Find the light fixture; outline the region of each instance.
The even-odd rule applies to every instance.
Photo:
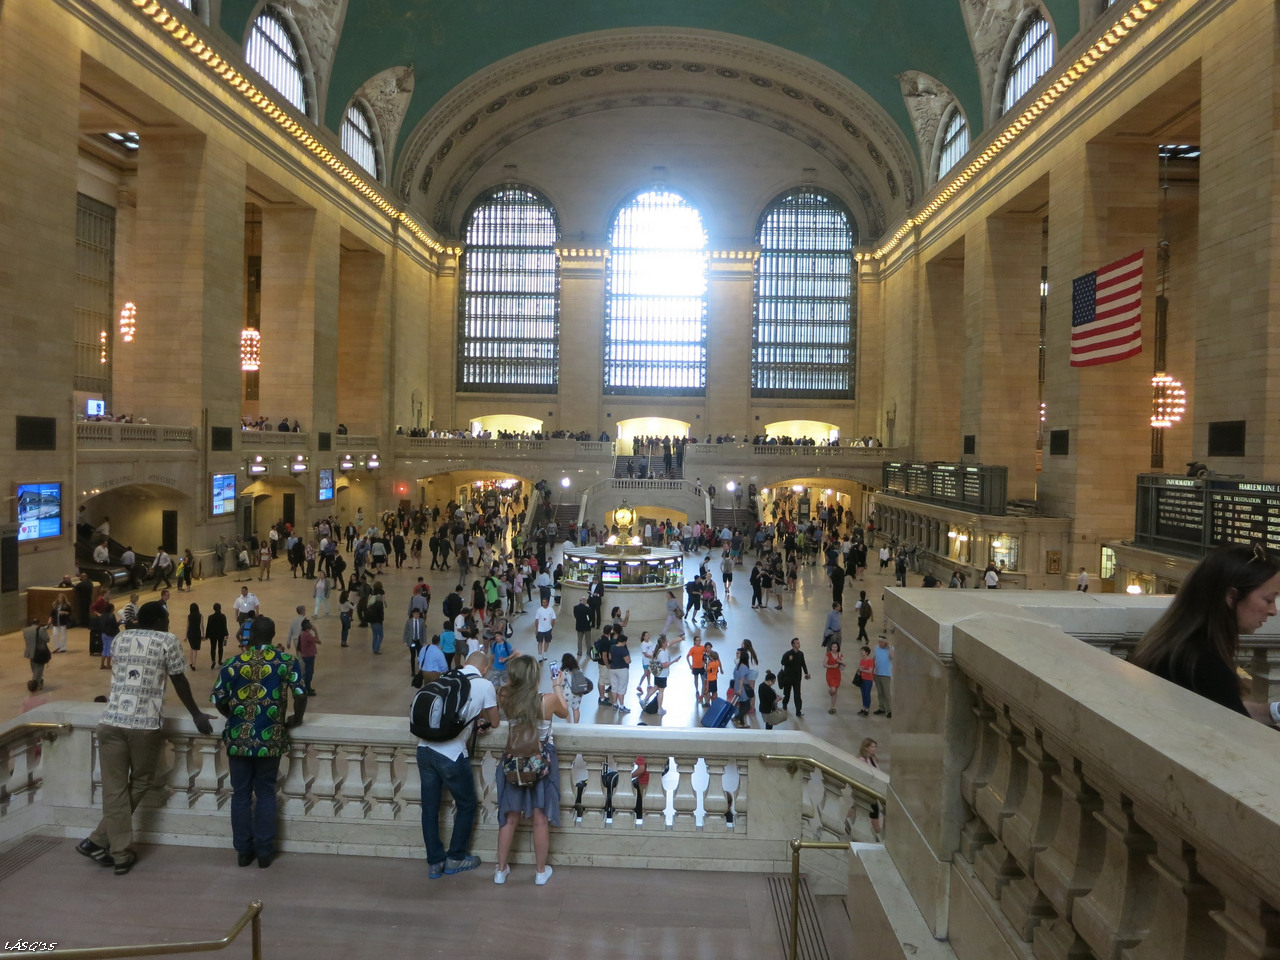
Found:
[[[726,489],[732,493],[736,489],[736,485],[734,481],[731,480],[726,483]]]
[[[1168,428],[1181,421],[1186,409],[1186,393],[1181,382],[1165,374],[1161,373],[1153,376],[1151,382],[1153,387],[1151,426],[1158,429]]]
[[[108,361],[108,349],[109,335],[107,329],[100,331],[100,355],[99,359],[101,364],[106,364]]]
[[[297,473],[305,472],[308,468],[304,455],[300,454],[296,456],[295,461],[290,464],[290,472]]]
[[[948,538],[955,539],[958,535],[954,530],[950,530],[947,534]]]
[[[970,538],[964,534],[960,534],[957,538],[958,542],[967,542]]]
[[[365,465],[367,470],[373,470],[379,468],[381,465],[378,456],[375,452],[374,454],[370,454]]]
[[[1004,545],[1002,541],[998,539],[993,540],[991,546],[995,549],[1002,549]]]
[[[567,477],[562,477],[561,481],[560,481],[562,488],[569,488],[571,480]]]
[[[133,342],[136,332],[136,317],[137,313],[136,306],[132,301],[126,301],[120,312],[119,325],[120,336],[123,342],[128,343]]]
[[[247,372],[258,371],[260,367],[260,334],[258,330],[247,326],[242,331],[240,337],[241,370]]]
[[[354,461],[348,456],[342,458],[339,464],[339,468],[344,471],[350,470],[354,468]]]
[[[1144,592],[1141,586],[1136,583],[1131,583],[1126,588],[1126,593],[1130,595],[1140,595]]]
[[[261,455],[257,455],[247,468],[248,473],[252,475],[261,475],[268,473],[268,465]]]
[[[798,493],[803,492],[805,488],[803,485],[792,485],[792,491]]]

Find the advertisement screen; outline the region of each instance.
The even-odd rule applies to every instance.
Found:
[[[30,484],[18,484],[16,489],[18,533],[18,541],[26,541],[61,536],[61,520],[62,512],[61,493],[62,485],[58,483],[34,483]]]
[[[319,472],[319,477],[318,500],[323,501],[332,500],[334,496],[334,490],[333,469],[321,469]]]
[[[92,399],[87,401],[86,408],[86,412],[88,416],[104,416],[106,412],[105,405],[105,401],[99,399],[95,400]]]
[[[212,504],[211,515],[216,516],[233,514],[235,509],[236,489],[236,476],[233,472],[225,474],[214,474],[212,480]]]

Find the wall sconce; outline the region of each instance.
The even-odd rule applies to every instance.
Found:
[[[133,342],[136,332],[136,317],[137,313],[136,306],[132,301],[127,301],[121,309],[119,321],[119,330],[122,341],[126,343]]]
[[[355,465],[353,460],[349,457],[343,457],[339,464],[339,468],[344,471],[347,471],[353,469]]]
[[[379,468],[381,465],[377,453],[370,455],[365,465],[368,470],[373,470]]]
[[[268,465],[261,455],[257,455],[252,462],[247,465],[247,472],[251,475],[260,475],[268,473]]]
[[[303,455],[300,454],[296,456],[295,461],[290,464],[290,471],[294,473],[300,473],[305,472],[308,468],[308,466]]]
[[[260,367],[260,333],[256,328],[243,328],[240,338],[241,370],[247,372],[258,371]]]

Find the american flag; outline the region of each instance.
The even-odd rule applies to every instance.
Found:
[[[1141,297],[1144,254],[1141,250],[1096,271],[1073,280],[1072,301],[1071,366],[1080,367],[1119,361],[1141,352]]]

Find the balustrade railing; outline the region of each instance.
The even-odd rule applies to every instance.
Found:
[[[195,427],[184,426],[88,421],[76,422],[76,441],[79,449],[112,448],[157,449],[194,449],[198,431]]]
[[[1106,619],[1134,628],[1155,618],[1160,607],[1141,598],[1022,594],[1019,601],[974,593],[889,589],[884,608],[895,650],[895,709],[907,719],[896,724],[887,846],[916,900],[938,938],[962,928],[978,943],[977,928],[1009,942],[1009,954],[1043,957],[1120,957],[1183,960],[1268,957],[1276,949],[1280,891],[1272,852],[1280,842],[1280,776],[1274,731],[1083,644],[1067,632]],[[938,896],[950,888],[949,913]]]
[[[334,449],[375,449],[379,446],[380,438],[376,435],[352,434],[334,434],[333,439]]]
[[[687,444],[685,448],[685,461],[713,463],[748,458],[785,458],[823,460],[836,460],[842,462],[878,464],[883,460],[899,459],[899,453],[896,449],[883,447],[821,446],[753,444],[739,442],[718,444],[712,443]]]
[[[669,730],[558,725],[555,736],[560,759],[561,823],[552,842],[559,862],[740,870],[785,868],[788,839],[798,835],[817,840],[871,839],[867,797],[848,786],[849,776],[881,792],[886,778],[849,755],[800,732]],[[333,851],[405,857],[421,857],[421,794],[414,742],[407,734],[407,722],[397,718],[308,715],[283,759],[279,784],[282,849]],[[228,836],[227,810],[230,794],[226,757],[219,738],[200,735],[187,718],[166,720],[166,745],[155,788],[137,813],[138,832],[152,842],[209,842],[198,838]],[[26,717],[46,717],[70,724],[69,732],[44,747],[39,766],[31,767],[34,733],[13,750],[9,781],[22,780],[21,792],[46,813],[45,825],[86,822],[85,810],[101,805],[101,778],[94,730],[101,706],[60,702],[42,707]],[[477,739],[473,768],[480,807],[475,847],[483,851],[496,847],[498,758],[505,743],[505,728]],[[763,745],[814,757],[838,776],[815,768],[790,771],[759,760]],[[632,785],[631,768],[636,756],[646,756],[651,777],[647,787]],[[9,838],[6,807],[0,806],[0,843]],[[642,852],[629,837],[639,832],[646,838]],[[842,874],[838,864],[828,871],[834,883]]]
[[[267,449],[308,449],[310,445],[310,434],[306,432],[283,432],[264,430],[240,430],[240,448],[249,451]]]

